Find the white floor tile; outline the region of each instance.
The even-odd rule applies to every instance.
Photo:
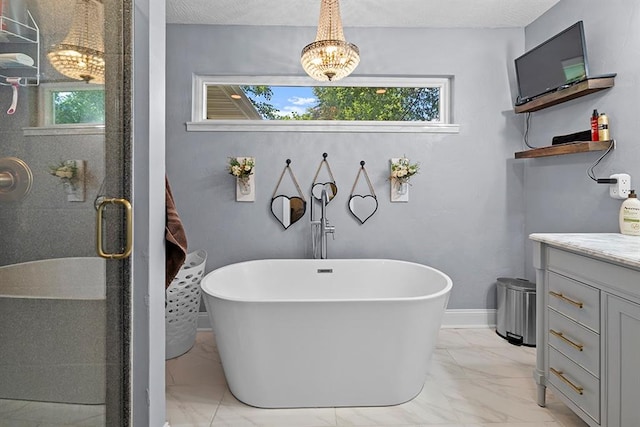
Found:
[[[313,427],[336,426],[336,420],[335,409],[331,408],[279,409],[264,409],[252,407],[244,404],[235,399],[231,393],[227,392],[216,413],[211,427],[252,427],[256,426],[263,427]]]
[[[432,356],[431,364],[429,370],[429,379],[452,380],[454,379],[467,378],[467,375],[463,367],[455,360],[447,349],[436,348]]]
[[[513,346],[497,335],[494,329],[441,329],[437,346],[432,358],[431,368],[424,388],[416,398],[404,404],[387,407],[271,409],[254,408],[238,401],[228,390],[212,332],[199,332],[193,349],[183,356],[167,361],[167,414],[172,427],[193,426],[222,427],[318,427],[332,426],[385,427],[586,427],[585,423],[548,392],[548,408],[540,408],[536,403],[536,388],[531,374],[535,365],[535,348]]]
[[[440,383],[443,393],[449,400],[460,421],[464,423],[509,423],[548,422],[555,421],[549,411],[538,406],[535,401],[535,385],[532,379],[520,378],[498,378],[494,379],[462,379],[455,382]]]
[[[217,386],[199,384],[197,385],[175,385],[167,386],[166,390],[166,403],[167,419],[172,427],[209,427],[223,397],[225,390]]]
[[[196,341],[192,349],[183,355],[166,361],[166,385],[187,385],[212,384],[224,387],[226,383],[222,367],[214,341],[212,333],[201,332],[196,335]]]
[[[512,346],[509,344],[512,348],[504,347],[496,347],[492,348],[488,347],[471,347],[448,349],[449,353],[455,361],[462,369],[468,378],[524,378],[531,379],[533,368],[535,365],[535,356],[522,347]]]
[[[338,420],[338,426],[394,426],[427,424],[428,425],[458,423],[458,418],[449,400],[441,391],[441,387],[435,382],[428,380],[423,389],[417,397],[410,401],[401,405],[382,407],[337,408],[336,412]]]

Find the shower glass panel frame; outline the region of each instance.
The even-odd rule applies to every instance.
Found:
[[[105,84],[105,124],[102,132],[65,131],[62,135],[46,128],[34,133],[39,124],[39,86],[19,86],[16,114],[5,114],[14,88],[0,81],[0,158],[18,158],[28,165],[34,180],[26,197],[10,201],[0,200],[0,282],[3,268],[30,265],[47,265],[36,284],[19,280],[27,274],[7,275],[11,280],[0,284],[0,307],[25,307],[20,320],[34,323],[45,338],[37,341],[28,328],[10,332],[11,322],[0,322],[0,339],[16,335],[30,352],[23,357],[44,373],[63,370],[82,372],[84,368],[101,376],[102,381],[94,381],[102,390],[86,390],[81,378],[69,387],[78,395],[97,395],[88,402],[64,401],[76,399],[44,387],[35,375],[32,382],[13,384],[14,389],[22,389],[14,396],[0,396],[0,419],[21,425],[68,424],[129,426],[131,417],[131,260],[108,259],[99,264],[103,288],[101,297],[87,297],[85,293],[89,281],[80,272],[66,266],[60,273],[48,266],[60,260],[96,259],[96,198],[103,197],[131,200],[132,186],[132,71],[133,1],[95,0],[104,6]],[[76,0],[25,0],[24,5],[37,23],[40,31],[39,49],[40,83],[73,81],[54,70],[47,58],[47,49],[63,40],[71,24]],[[118,253],[125,246],[127,225],[121,208],[115,204],[106,208],[102,228],[106,252]],[[84,160],[82,181],[86,194],[85,201],[72,201],[65,192],[65,178],[51,174],[51,166],[69,160]],[[56,311],[72,320],[64,324],[68,338],[62,346],[61,325],[45,316]],[[0,32],[0,53],[8,53],[21,48]],[[53,296],[51,280],[57,274],[63,274],[61,297]],[[66,304],[91,299],[94,308],[76,312]],[[8,353],[0,350],[0,368],[13,369]],[[88,353],[99,354],[102,360],[94,365],[83,358]],[[94,338],[89,345],[79,338],[84,335]],[[56,353],[62,360],[50,365]],[[59,297],[61,304],[51,306]],[[40,289],[27,291],[28,287]]]

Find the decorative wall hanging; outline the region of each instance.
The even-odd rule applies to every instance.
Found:
[[[327,160],[328,154],[323,152],[323,159],[320,163],[313,179],[312,188],[312,195],[316,200],[320,201],[321,199],[322,190],[326,188],[329,202],[336,196],[338,191],[334,176],[333,175],[331,169]],[[328,175],[328,181],[324,182],[318,182],[318,178],[321,170],[324,165],[327,169]]]
[[[391,202],[409,202],[409,181],[412,176],[418,173],[419,167],[418,163],[411,164],[408,158],[404,157],[399,158],[394,158],[390,159],[390,174],[389,178],[390,182],[390,190]]]
[[[236,201],[243,202],[251,202],[255,201],[255,158],[251,157],[230,157],[227,169],[228,169],[229,173],[236,178]]]
[[[286,163],[272,196],[271,205],[271,210],[273,215],[281,223],[285,230],[289,228],[293,224],[303,217],[306,211],[306,201],[295,176],[290,166],[291,160],[287,158]],[[298,196],[277,195],[278,191],[286,171],[289,175],[298,193]]]
[[[85,160],[65,160],[56,165],[50,167],[50,174],[60,179],[63,185],[64,190],[67,195],[67,201],[72,202],[83,202],[85,199]]]
[[[377,198],[367,172],[364,166],[366,161],[361,161],[360,164],[361,165],[352,188],[348,203],[349,209],[356,219],[358,219],[361,224],[363,224],[377,211],[378,205]],[[363,174],[366,180],[369,190],[369,194],[366,195],[354,194],[361,174]]]

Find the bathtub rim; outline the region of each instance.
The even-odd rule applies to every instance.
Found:
[[[24,268],[28,274],[38,273],[28,278],[46,279],[51,277],[46,274],[50,265],[59,269],[67,263],[90,263],[99,269],[89,271],[99,275],[90,277],[95,280],[92,286],[85,286],[74,281],[72,286],[63,286],[63,279],[56,275],[56,287],[49,286],[50,282],[44,281],[42,287],[30,286],[33,282],[25,281],[25,275],[21,276],[18,281],[10,282],[0,282],[0,298],[13,298],[53,300],[105,300],[107,287],[105,271],[106,259],[96,256],[76,256],[72,257],[61,257],[27,261],[0,266],[0,278],[4,272],[11,274]]]
[[[347,258],[335,259],[277,258],[269,258],[243,261],[230,264],[212,270],[203,277],[200,285],[202,292],[208,296],[222,300],[231,302],[244,303],[352,303],[369,302],[383,302],[420,301],[445,297],[450,294],[453,286],[453,282],[449,275],[433,267],[415,262],[385,258]],[[241,298],[232,297],[225,295],[221,295],[210,290],[207,285],[209,276],[248,264],[258,263],[275,262],[311,262],[326,263],[355,261],[378,262],[390,262],[396,264],[403,264],[428,270],[435,273],[445,281],[445,286],[436,292],[418,296],[392,297],[355,298],[289,298],[285,299]]]

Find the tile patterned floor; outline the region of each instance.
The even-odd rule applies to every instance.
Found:
[[[540,408],[535,402],[536,391],[531,372],[535,364],[535,349],[510,345],[489,329],[442,329],[432,363],[430,374],[422,391],[415,399],[404,404],[388,407],[292,409],[261,409],[248,406],[235,399],[228,389],[211,332],[199,332],[194,346],[188,353],[166,362],[166,375],[167,417],[171,427],[307,427],[342,426],[383,427],[587,427],[585,423],[547,391],[547,408]]]

